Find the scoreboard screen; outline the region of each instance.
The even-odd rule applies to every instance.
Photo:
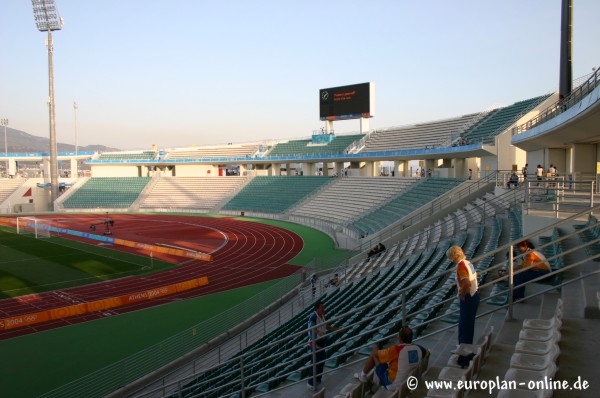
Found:
[[[374,86],[371,82],[358,84],[329,88],[319,90],[320,112],[320,120],[353,119],[353,118],[372,117],[374,112],[373,100],[374,96]]]

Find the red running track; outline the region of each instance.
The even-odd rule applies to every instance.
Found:
[[[113,220],[112,237],[156,245],[166,245],[209,253],[214,257],[212,263],[153,253],[155,258],[181,264],[175,268],[145,276],[134,276],[73,288],[8,299],[0,300],[0,319],[69,305],[139,292],[208,275],[209,284],[192,290],[154,300],[150,300],[111,309],[0,332],[0,340],[137,310],[189,298],[223,291],[287,276],[297,271],[300,267],[286,263],[299,253],[304,245],[302,239],[294,233],[278,227],[231,218],[207,218],[201,217],[115,214],[106,216],[90,215],[63,215],[59,218],[53,217],[55,223],[62,227],[90,233],[90,224],[109,218]],[[114,245],[114,249],[148,255],[147,251]],[[99,225],[95,234],[102,234],[105,225]],[[91,240],[77,239],[87,242]]]

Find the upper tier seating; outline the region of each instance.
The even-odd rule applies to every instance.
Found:
[[[101,153],[97,160],[154,160],[156,156],[156,151],[142,151],[144,152],[130,153]]]
[[[523,116],[535,108],[550,96],[549,94],[518,102],[506,107],[496,109],[490,112],[483,118],[478,121],[472,126],[468,128],[461,133],[462,142],[467,143],[477,143],[481,142],[485,144],[493,144],[494,137],[501,133],[518,121]]]
[[[150,180],[150,177],[92,177],[82,186],[63,202],[64,208],[129,208],[138,197]]]
[[[169,152],[166,158],[169,159],[191,159],[214,158],[243,158],[252,157],[257,151],[260,145],[256,144],[250,144],[246,145],[233,145],[210,147],[202,147],[190,149],[174,150]]]
[[[390,128],[376,131],[370,135],[365,144],[365,148],[361,152],[396,151],[422,149],[437,147],[442,146],[450,142],[451,138],[458,135],[471,123],[477,118],[478,114],[469,114],[460,117],[429,122],[394,128]]]
[[[342,135],[334,137],[332,141],[326,144],[311,145],[312,141],[310,139],[302,140],[292,140],[285,143],[278,143],[268,154],[268,156],[299,156],[322,155],[326,155],[343,154],[344,152],[353,142],[358,141],[364,137],[364,134],[355,134],[353,135]]]
[[[428,178],[416,184],[387,203],[380,207],[366,214],[350,224],[359,233],[364,236],[374,233],[390,225],[450,190],[462,183],[465,179],[451,178]]]
[[[378,207],[383,203],[413,185],[417,180],[410,178],[370,177],[352,177],[348,178],[337,178],[324,189],[316,194],[306,203],[302,204],[292,212],[295,215],[330,220],[339,224],[345,224],[374,207]]]
[[[257,176],[249,183],[234,197],[227,203],[223,206],[222,210],[232,210],[249,211],[273,213],[283,213],[322,186],[331,181],[331,177],[319,176]]]
[[[161,177],[153,187],[140,207],[143,208],[175,208],[198,209],[208,211],[212,209],[222,200],[231,194],[244,183],[247,177],[231,176],[226,177]]]

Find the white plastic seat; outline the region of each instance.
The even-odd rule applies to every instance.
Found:
[[[527,385],[531,382],[535,383],[538,382],[542,382],[548,378],[554,377],[557,370],[555,363],[551,363],[545,370],[541,371],[527,370],[523,369],[509,368],[505,374],[504,379],[506,381],[515,381],[517,385]]]
[[[548,329],[557,326],[556,328],[558,329],[562,326],[563,310],[563,301],[559,298],[557,301],[553,317],[549,319],[525,319],[523,322],[523,328],[540,329]]]
[[[559,331],[555,329],[544,330],[538,329],[522,329],[519,334],[519,340],[545,341],[552,341],[556,342],[560,341],[561,335]]]
[[[430,398],[461,398],[463,395],[463,390],[457,388],[447,389],[436,388],[432,388],[428,390],[427,397]]]
[[[550,366],[550,363],[556,363],[556,359],[558,358],[558,352],[553,349],[548,354],[544,355],[537,355],[518,353],[514,353],[511,358],[510,365],[511,368],[516,368],[523,369],[540,371],[544,370]]]
[[[560,354],[560,350],[557,344],[553,341],[540,342],[536,341],[526,340],[521,340],[516,343],[514,352],[517,353],[537,355],[544,355],[549,354],[552,350],[556,350]]]
[[[426,349],[426,352],[419,364],[418,366],[418,370],[417,377],[421,378],[423,374],[427,371],[429,363],[430,355],[430,351]]]
[[[471,380],[476,373],[478,369],[481,358],[481,354],[476,354],[474,358],[470,362],[468,367],[464,369],[456,367],[449,366],[442,368],[438,376],[438,380],[451,381],[467,380]]]
[[[552,397],[552,391],[548,390],[533,390],[511,389],[505,389],[498,392],[497,398],[548,398]]]
[[[316,393],[311,397],[315,398],[325,398],[325,388],[322,388],[321,390]]]
[[[523,329],[534,329],[547,330],[554,329],[559,330],[562,326],[562,321],[556,316],[550,319],[525,319],[523,322]]]
[[[458,358],[462,355],[468,355],[472,353],[476,355],[482,355],[485,345],[480,346],[474,351],[470,351],[477,346],[466,348],[461,344],[454,354],[451,355],[447,362],[447,366],[451,367],[462,368],[458,363]]]
[[[373,396],[373,398],[394,398],[398,397],[398,390],[388,390],[381,388],[377,390],[377,391]]]
[[[351,398],[358,398],[362,396],[362,387],[361,383],[347,383],[338,394],[342,396],[342,397]]]
[[[457,349],[452,352],[459,354],[462,354],[463,352],[467,353],[473,353],[477,352],[477,348],[481,347],[483,349],[482,354],[484,358],[491,348],[492,342],[492,338],[494,327],[490,326],[484,333],[481,339],[481,343],[477,344],[472,344],[462,343],[457,346]]]
[[[381,387],[377,390],[373,396],[373,398],[399,398],[407,396],[410,394],[410,390],[409,390],[407,385],[407,381],[409,377],[419,377],[419,367],[416,367],[410,371],[409,375],[398,388],[394,389],[386,389]]]

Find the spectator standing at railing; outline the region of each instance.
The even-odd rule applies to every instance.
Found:
[[[526,163],[523,167],[521,171],[522,171],[523,181],[525,182],[527,181],[528,171],[528,164]]]
[[[457,265],[456,272],[456,280],[460,302],[460,310],[458,328],[458,343],[472,344],[474,335],[475,319],[480,299],[478,290],[477,273],[473,265],[466,257],[461,247],[456,245],[451,247],[447,250],[446,255],[450,260]]]
[[[326,323],[325,306],[323,302],[317,301],[314,305],[314,310],[310,315],[308,319],[308,336],[309,340],[308,344],[311,357],[313,359],[313,348],[315,351],[314,356],[314,360],[309,367],[308,374],[309,376],[307,384],[309,388],[313,389],[315,380],[317,385],[321,383],[324,364],[326,357],[326,348],[329,344],[329,339],[327,335],[327,331],[334,331],[339,329]],[[313,368],[316,368],[316,371],[313,378]]]
[[[310,281],[312,297],[314,298],[316,296],[317,290],[317,276],[314,272],[311,276]]]
[[[538,164],[536,171],[536,177],[538,181],[541,181],[543,179],[544,175],[544,168],[542,165]]]

